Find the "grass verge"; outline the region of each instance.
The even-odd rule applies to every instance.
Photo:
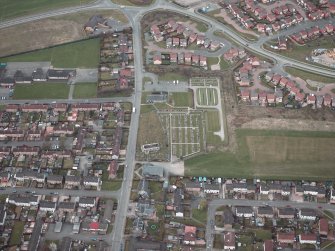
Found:
[[[316,74],[314,73],[307,72],[302,70],[291,67],[285,67],[284,70],[288,73],[296,77],[298,77],[304,80],[309,80],[316,81],[324,83],[335,83],[335,78],[333,78]]]

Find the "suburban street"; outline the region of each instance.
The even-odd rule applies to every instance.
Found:
[[[78,196],[97,196],[107,198],[118,198],[118,206],[112,233],[102,238],[111,246],[108,250],[119,251],[124,249],[124,233],[129,200],[131,189],[135,164],[135,160],[137,133],[139,122],[142,88],[142,79],[144,74],[142,48],[142,42],[141,20],[144,15],[153,11],[161,10],[174,12],[191,17],[207,24],[212,34],[215,31],[222,31],[236,43],[252,52],[273,60],[278,68],[288,65],[317,74],[321,74],[327,76],[335,77],[335,71],[319,66],[313,65],[282,56],[266,50],[261,46],[265,42],[275,37],[263,37],[259,40],[254,42],[247,41],[229,27],[204,15],[197,13],[192,10],[186,10],[181,7],[164,0],[156,0],[154,4],[146,7],[120,6],[108,0],[99,0],[91,4],[51,11],[0,22],[0,28],[4,28],[46,18],[88,10],[117,9],[124,13],[128,18],[130,23],[133,28],[133,39],[135,74],[135,88],[133,96],[129,97],[111,98],[79,99],[58,99],[32,100],[3,100],[2,104],[17,104],[34,103],[38,104],[49,103],[93,103],[116,102],[131,102],[137,111],[132,113],[130,126],[125,164],[124,180],[121,189],[115,192],[107,191],[65,190],[59,190],[23,188],[6,188],[6,190],[0,190],[0,194],[23,193],[35,191],[38,194],[50,194],[51,192],[65,195]],[[212,246],[214,225],[212,224],[214,217],[216,208],[223,205],[233,205],[258,206],[266,202],[260,201],[238,200],[213,200],[209,206],[206,236],[207,242],[207,250],[211,250]],[[306,203],[299,203],[280,201],[266,201],[270,206],[279,207],[284,207],[289,204],[293,207],[302,207],[317,208],[321,205],[328,210],[335,211],[335,206],[326,204]],[[81,236],[77,239],[87,239],[91,237]],[[315,24],[306,22],[306,27]],[[297,26],[293,29],[301,29],[301,27]],[[331,22],[335,22],[332,18]]]
[[[218,208],[222,206],[227,206],[231,207],[238,206],[252,206],[250,207],[269,206],[278,208],[285,207],[290,207],[299,209],[302,208],[309,208],[319,210],[326,210],[330,211],[335,212],[335,205],[331,204],[322,203],[304,202],[284,201],[280,201],[246,200],[224,199],[215,199],[210,202],[208,206],[207,222],[206,229],[206,238],[207,242],[206,249],[208,251],[212,250],[213,245],[213,241],[215,230],[215,213]]]

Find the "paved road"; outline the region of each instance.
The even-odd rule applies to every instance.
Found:
[[[215,217],[215,213],[217,209],[221,206],[246,206],[257,207],[261,206],[268,205],[272,207],[285,207],[289,206],[293,208],[308,208],[325,210],[334,211],[335,213],[335,205],[322,203],[304,202],[282,201],[246,200],[222,199],[215,199],[209,203],[208,208],[207,220],[206,231],[206,250],[208,251],[212,250],[214,234]]]
[[[113,199],[119,198],[120,192],[121,191],[110,191],[82,190],[77,190],[57,189],[35,188],[19,187],[11,188],[13,187],[9,187],[4,190],[0,190],[0,195],[11,194],[15,193],[18,194],[26,194],[26,190],[27,191],[31,192],[29,194],[34,191],[36,196],[37,195],[45,195],[56,194],[60,196],[62,195],[69,196],[73,196],[84,197],[82,196],[91,197],[92,197],[115,198]]]

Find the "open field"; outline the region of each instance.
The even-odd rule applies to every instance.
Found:
[[[5,58],[0,58],[1,62],[26,62],[33,61],[31,62],[42,61],[51,61],[51,63],[54,67],[67,68],[97,68],[99,61],[100,39],[96,38],[94,39],[90,39],[58,46],[46,49],[43,49],[14,56]]]
[[[218,79],[216,78],[205,78],[199,77],[195,77],[190,79],[190,85],[193,86],[218,86]]]
[[[204,106],[216,106],[218,103],[218,94],[216,89],[212,88],[198,88],[196,92],[197,94],[197,100],[199,105]]]
[[[74,89],[73,98],[96,98],[97,96],[97,84],[95,83],[76,83]]]
[[[329,37],[321,37],[321,38],[308,42],[304,45],[297,45],[293,43],[292,42],[288,43],[288,50],[280,52],[278,54],[286,56],[295,59],[305,62],[306,62],[306,56],[310,56],[312,51],[317,48],[326,48],[326,49],[335,47],[335,41]],[[277,52],[275,50],[274,52],[277,53]]]
[[[6,28],[0,30],[1,43],[0,44],[0,56],[5,56],[28,51],[45,48],[56,45],[76,41],[87,37],[83,29],[83,25],[87,22],[92,15],[100,14],[107,18],[112,18],[118,20],[123,23],[129,22],[124,14],[117,10],[91,10],[89,11],[84,11],[76,13],[58,16],[21,24]]]
[[[15,85],[14,94],[13,99],[49,99],[47,98],[54,99],[63,99],[68,98],[69,89],[69,85],[65,83],[35,83],[31,85],[23,84],[19,84]]]
[[[185,169],[186,175],[201,176],[243,177],[248,178],[255,177],[285,179],[328,179],[335,176],[335,172],[333,165],[335,158],[334,153],[335,147],[335,132],[320,132],[278,131],[256,130],[241,129],[236,131],[237,137],[238,149],[236,153],[226,152],[218,152],[200,156],[187,160]]]
[[[298,69],[291,67],[285,67],[284,70],[288,73],[296,77],[298,77],[304,80],[311,80],[320,82],[325,83],[335,83],[335,78],[333,78],[316,74],[308,72]]]
[[[187,92],[180,92],[172,93],[171,96],[171,105],[172,105],[176,107],[193,107],[193,92],[191,91]]]
[[[60,0],[56,1],[50,0],[36,0],[32,1],[20,0],[1,0],[1,9],[0,16],[1,20],[14,18],[16,17],[34,14],[36,13],[49,11],[55,9],[63,8],[77,5],[81,5],[89,3],[95,1],[91,0]]]

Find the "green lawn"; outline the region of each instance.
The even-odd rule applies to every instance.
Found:
[[[227,61],[223,59],[225,58],[221,57],[220,64],[221,71],[222,70],[229,69],[231,66],[231,64]]]
[[[101,189],[104,190],[115,191],[120,189],[122,185],[122,182],[120,181],[103,181],[102,184]]]
[[[98,67],[99,60],[100,40],[99,38],[95,38],[77,42],[75,42],[46,49],[43,49],[14,56],[5,58],[0,58],[0,62],[27,62],[46,61],[50,61],[54,67],[67,68],[94,68]]]
[[[296,77],[298,77],[302,79],[307,80],[307,79],[324,83],[335,83],[335,78],[333,78],[316,74],[308,72],[298,69],[290,67],[285,67],[285,71],[290,74]]]
[[[335,158],[333,154],[335,147],[335,132],[309,132],[287,131],[253,130],[241,129],[236,131],[237,137],[238,149],[236,153],[226,152],[215,152],[195,157],[185,161],[185,176],[241,177],[248,178],[256,177],[282,179],[308,179],[319,180],[328,179],[335,176],[335,172],[333,165]]]
[[[92,0],[56,0],[58,1],[50,0],[1,0],[1,5],[0,16],[1,20],[14,18],[16,17],[34,14],[39,12],[43,12],[55,9],[78,5],[86,4],[90,2],[95,2]]]
[[[215,65],[219,63],[219,57],[208,57],[207,60],[208,66],[211,67],[213,65]]]
[[[201,209],[203,210],[196,209],[192,209],[192,218],[199,221],[203,224],[206,225],[207,221],[207,209]]]
[[[21,84],[19,84],[15,85],[13,99],[64,99],[68,98],[69,89],[69,85],[68,85],[64,83],[35,83],[31,85]]]
[[[253,229],[252,232],[255,233],[256,237],[256,238],[261,239],[264,241],[264,240],[268,240],[272,238],[272,234],[271,231],[263,229]]]
[[[177,93],[172,93],[172,98],[174,102],[174,106],[179,107],[193,107],[193,93],[191,92],[179,92]]]
[[[21,243],[21,238],[24,228],[25,222],[21,221],[15,221],[14,226],[12,231],[11,236],[9,243],[9,246],[18,245]]]
[[[97,96],[97,84],[95,83],[76,83],[75,86],[73,96],[73,98],[96,98]]]

